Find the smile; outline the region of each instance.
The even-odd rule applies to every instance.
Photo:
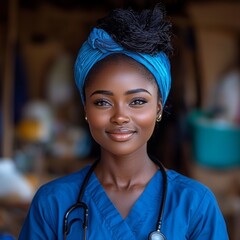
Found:
[[[124,129],[118,130],[120,129],[113,131],[107,131],[107,133],[112,140],[115,141],[121,142],[129,140],[134,135],[135,131]]]

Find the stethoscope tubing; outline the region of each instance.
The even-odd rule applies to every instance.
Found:
[[[99,159],[98,158],[92,165],[88,171],[84,179],[78,195],[77,202],[69,208],[66,212],[64,216],[63,231],[64,236],[64,240],[66,240],[71,227],[71,226],[68,221],[69,216],[72,212],[78,208],[83,208],[84,212],[83,226],[84,232],[84,238],[82,239],[86,240],[87,239],[88,217],[88,208],[87,204],[82,201],[83,196],[89,180],[95,168],[99,161]],[[156,226],[156,231],[154,231],[149,234],[149,240],[160,239],[158,240],[164,239],[166,240],[166,237],[161,233],[162,221],[165,205],[167,193],[167,185],[168,185],[166,172],[161,162],[157,159],[153,157],[151,157],[152,161],[158,166],[162,174],[163,178],[163,184],[162,199],[161,203],[160,208],[157,225]],[[159,235],[156,238],[155,235]]]
[[[167,175],[165,170],[164,167],[161,162],[159,162],[156,158],[152,157],[151,156],[152,161],[157,164],[160,169],[161,173],[162,173],[163,181],[163,188],[162,195],[163,193],[162,198],[161,205],[159,213],[157,225],[156,227],[157,231],[159,231],[161,230],[163,214],[164,214],[165,205],[167,193],[167,186],[168,188],[167,179]]]

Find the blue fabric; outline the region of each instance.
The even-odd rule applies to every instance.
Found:
[[[1,234],[0,232],[0,240],[15,240],[15,239],[12,235],[8,234]]]
[[[169,240],[182,240],[186,239],[191,240],[229,240],[225,223],[214,196],[211,191],[204,186],[197,182],[181,175],[173,171],[167,170],[168,182],[168,189],[165,209],[164,213],[162,231]],[[94,173],[91,177],[84,195],[84,201],[89,207],[89,217],[88,240],[102,239],[107,240],[147,240],[148,234],[155,229],[160,206],[162,189],[162,174],[158,171],[152,178],[142,194],[132,208],[128,216],[124,220],[109,199]],[[89,166],[78,172],[56,180],[41,187],[36,194],[34,198],[29,212],[22,229],[19,240],[63,240],[63,217],[67,209],[76,202],[80,186],[86,173],[89,168]],[[73,240],[82,239],[83,233],[81,221],[73,222],[68,238]],[[76,218],[82,218],[83,214],[80,209],[70,214],[70,220]]]
[[[101,29],[94,28],[90,34],[87,41],[84,42],[78,54],[75,64],[75,80],[81,95],[82,101],[84,103],[84,98],[83,89],[86,76],[95,63],[99,61],[109,55],[115,53],[122,53],[132,58],[146,67],[154,76],[158,86],[162,99],[164,105],[170,90],[171,84],[171,80],[170,65],[169,60],[165,53],[161,52],[153,56],[146,54],[136,52],[132,52],[125,49],[119,45],[110,37],[108,33]]]

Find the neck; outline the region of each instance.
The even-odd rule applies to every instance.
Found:
[[[114,156],[106,152],[102,151],[100,161],[96,168],[95,172],[100,182],[104,185],[110,185],[117,189],[128,189],[135,186],[140,185],[146,185],[147,183],[155,173],[157,170],[157,166],[153,163],[149,157],[146,152],[136,153],[131,155],[125,156]]]

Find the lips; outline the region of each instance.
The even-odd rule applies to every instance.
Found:
[[[108,131],[106,131],[106,132],[112,140],[120,142],[127,141],[137,132],[131,129],[122,128],[120,129],[115,129]]]

